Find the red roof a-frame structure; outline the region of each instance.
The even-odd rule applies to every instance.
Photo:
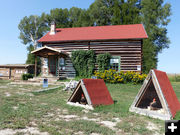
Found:
[[[114,103],[108,90],[105,84],[104,80],[100,79],[83,79],[81,80],[80,80],[77,86],[68,100],[68,102],[72,102],[77,103],[75,102],[80,102],[82,95],[84,96],[86,100],[86,104],[94,106],[101,105],[110,105]]]
[[[180,104],[176,95],[170,82],[166,73],[162,71],[156,70],[151,70],[149,74],[145,80],[141,88],[134,101],[129,110],[132,112],[135,112],[140,114],[147,115],[152,117],[161,119],[165,120],[169,120],[175,117],[176,112],[180,110]],[[149,105],[150,102],[156,98],[159,109],[158,111],[156,110],[150,110],[148,109]]]

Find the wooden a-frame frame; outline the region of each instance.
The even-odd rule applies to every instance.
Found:
[[[78,84],[72,94],[68,100],[68,102],[72,102],[75,97],[75,96],[80,89],[80,86],[84,95],[88,105],[91,105],[92,104],[88,93],[85,86],[84,85],[83,80],[80,80]]]
[[[151,70],[144,82],[141,88],[132,104],[129,110],[130,112],[134,112],[144,115],[149,116],[154,118],[158,118],[164,120],[168,120],[172,119],[172,115],[169,107],[164,95],[163,94],[162,90],[160,86],[155,73],[154,70]],[[140,101],[144,93],[144,90],[146,90],[150,81],[152,81],[157,94],[159,99],[162,106],[162,108],[164,111],[164,113],[160,113],[157,111],[150,110],[146,109],[144,109],[137,107],[137,105]]]

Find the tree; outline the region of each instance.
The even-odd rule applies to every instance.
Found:
[[[34,50],[34,46],[30,44],[27,48],[28,52],[27,57],[26,64],[35,64],[35,55],[30,52]],[[37,73],[39,74],[41,70],[41,61],[40,57],[37,57],[37,66],[38,72]]]
[[[69,11],[69,17],[71,25],[71,27],[80,27],[81,25],[80,17],[82,10],[81,8],[72,7]]]
[[[69,10],[69,18],[71,25],[71,27],[82,27],[89,26],[93,26],[93,22],[91,20],[90,16],[89,11],[84,9],[73,7]]]
[[[88,10],[89,13],[92,21],[94,25],[100,26],[105,25],[111,25],[111,18],[112,14],[111,5],[113,3],[109,2],[112,0],[97,0],[92,4],[91,4]]]
[[[128,1],[122,0],[97,0],[90,6],[89,10],[91,17],[95,25],[114,25],[127,24],[131,24],[140,23],[140,4],[140,0],[126,0]]]
[[[141,20],[144,25],[145,28],[149,38],[144,40],[143,53],[143,69],[145,72],[149,72],[150,69],[155,68],[157,67],[158,57],[158,53],[160,53],[164,48],[168,48],[169,46],[170,41],[168,37],[167,36],[167,29],[166,27],[170,21],[169,17],[171,14],[170,10],[171,6],[169,3],[164,4],[164,0],[153,0],[155,1],[149,0],[142,0],[141,5]]]
[[[35,62],[35,56],[30,52],[37,48],[37,40],[41,38],[45,33],[48,29],[47,24],[46,25],[44,20],[45,18],[45,14],[43,13],[41,17],[34,15],[28,16],[30,17],[25,16],[20,22],[18,26],[19,30],[20,30],[20,34],[19,38],[20,38],[23,44],[28,45],[27,49],[28,51],[28,56],[26,62],[28,64],[34,64]]]
[[[43,17],[41,17],[34,15],[32,15],[28,17],[26,16],[21,20],[18,26],[19,30],[20,30],[20,34],[19,38],[21,39],[23,44],[27,45],[28,44],[33,44],[35,50],[37,47],[37,40],[41,38],[45,33],[46,31],[47,33],[47,26],[44,22]]]
[[[113,25],[128,24],[136,24],[141,22],[140,17],[140,5],[139,7],[140,3],[139,0],[128,0],[126,1],[122,0],[118,1],[120,0],[114,0],[113,11],[112,21],[111,21]]]
[[[59,28],[65,28],[70,27],[69,17],[69,13],[68,9],[64,8],[66,9],[58,8],[54,8],[56,9],[52,9],[50,12],[50,14],[47,14],[46,17],[46,21],[48,24],[49,26],[51,22],[54,21],[56,23],[56,27]]]
[[[26,64],[34,64],[35,62],[35,58],[34,54],[33,54],[30,52],[34,50],[34,46],[33,45],[29,45],[27,48],[28,52],[27,57]]]

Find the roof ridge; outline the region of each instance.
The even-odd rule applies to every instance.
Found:
[[[74,28],[72,29],[77,28],[91,28],[104,27],[111,27],[124,26],[137,25],[144,25],[140,23],[141,24],[130,24],[116,25],[109,25],[97,26],[93,26],[79,27],[72,27],[60,28],[56,28],[56,30],[60,29],[58,30],[65,29],[70,29]]]

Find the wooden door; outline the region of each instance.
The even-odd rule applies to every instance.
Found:
[[[17,69],[13,68],[11,68],[10,73],[11,79],[14,79],[16,75]]]
[[[56,62],[57,58],[54,56],[49,56],[48,61],[48,63],[49,73],[53,75],[56,75]]]

